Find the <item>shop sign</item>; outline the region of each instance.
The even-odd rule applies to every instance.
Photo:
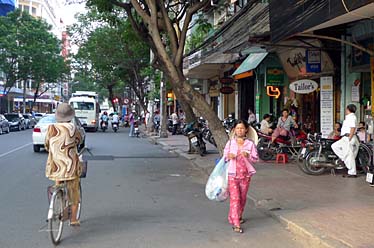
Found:
[[[333,78],[331,77],[321,77],[320,82],[321,82],[320,101],[320,121],[322,137],[326,139],[333,129],[334,117],[333,115],[334,111],[333,107],[334,103],[333,98]]]
[[[266,85],[269,86],[283,86],[284,84],[284,72],[282,68],[278,67],[268,67],[266,70]]]
[[[300,94],[308,94],[315,91],[318,87],[318,85],[315,81],[307,79],[303,79],[305,80],[299,80],[294,82],[290,84],[289,88],[294,92]]]
[[[352,88],[351,98],[352,102],[360,102],[360,95],[359,91],[360,87],[359,85],[355,86],[357,85],[353,85]]]
[[[223,77],[225,78],[221,78],[220,81],[221,84],[232,84],[234,81],[234,79],[229,77]]]
[[[231,94],[235,91],[233,87],[227,86],[223,86],[225,87],[221,87],[220,92],[223,94]]]
[[[210,87],[209,92],[210,97],[218,97],[220,92],[215,86],[211,86],[213,87]]]
[[[275,97],[277,99],[280,97],[281,93],[279,88],[274,86],[267,86],[267,95],[270,97]]]
[[[313,49],[307,49],[306,52],[306,72],[316,73],[320,73],[321,71],[321,50]]]

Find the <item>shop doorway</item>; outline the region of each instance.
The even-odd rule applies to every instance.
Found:
[[[243,79],[239,80],[238,84],[239,96],[239,104],[238,108],[239,112],[239,119],[249,120],[248,119],[249,115],[248,112],[249,108],[252,112],[256,114],[259,110],[255,110],[255,77],[248,77]]]

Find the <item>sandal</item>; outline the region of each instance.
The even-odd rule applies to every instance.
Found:
[[[247,221],[241,218],[240,220],[240,224],[243,224]]]
[[[232,227],[233,231],[237,233],[243,233],[243,229],[240,227]]]
[[[78,220],[76,221],[72,221],[70,222],[70,226],[75,227],[81,226],[80,225],[80,221]]]

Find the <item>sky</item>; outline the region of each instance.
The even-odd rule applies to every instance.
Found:
[[[74,4],[62,6],[61,11],[60,9],[61,17],[65,25],[70,25],[74,23],[75,21],[74,15],[77,13],[84,13],[85,11],[85,3],[80,3],[82,4]]]

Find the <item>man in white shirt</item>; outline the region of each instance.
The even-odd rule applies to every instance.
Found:
[[[174,112],[171,116],[173,126],[173,130],[172,135],[176,135],[177,129],[178,124],[179,120],[178,116],[176,112]]]
[[[341,131],[342,138],[334,143],[332,146],[334,152],[345,164],[348,169],[348,175],[342,175],[345,177],[352,178],[356,178],[357,176],[355,159],[358,153],[359,146],[359,142],[356,136],[356,127],[357,119],[355,114],[356,110],[356,106],[353,104],[349,104],[346,108],[346,114]]]

